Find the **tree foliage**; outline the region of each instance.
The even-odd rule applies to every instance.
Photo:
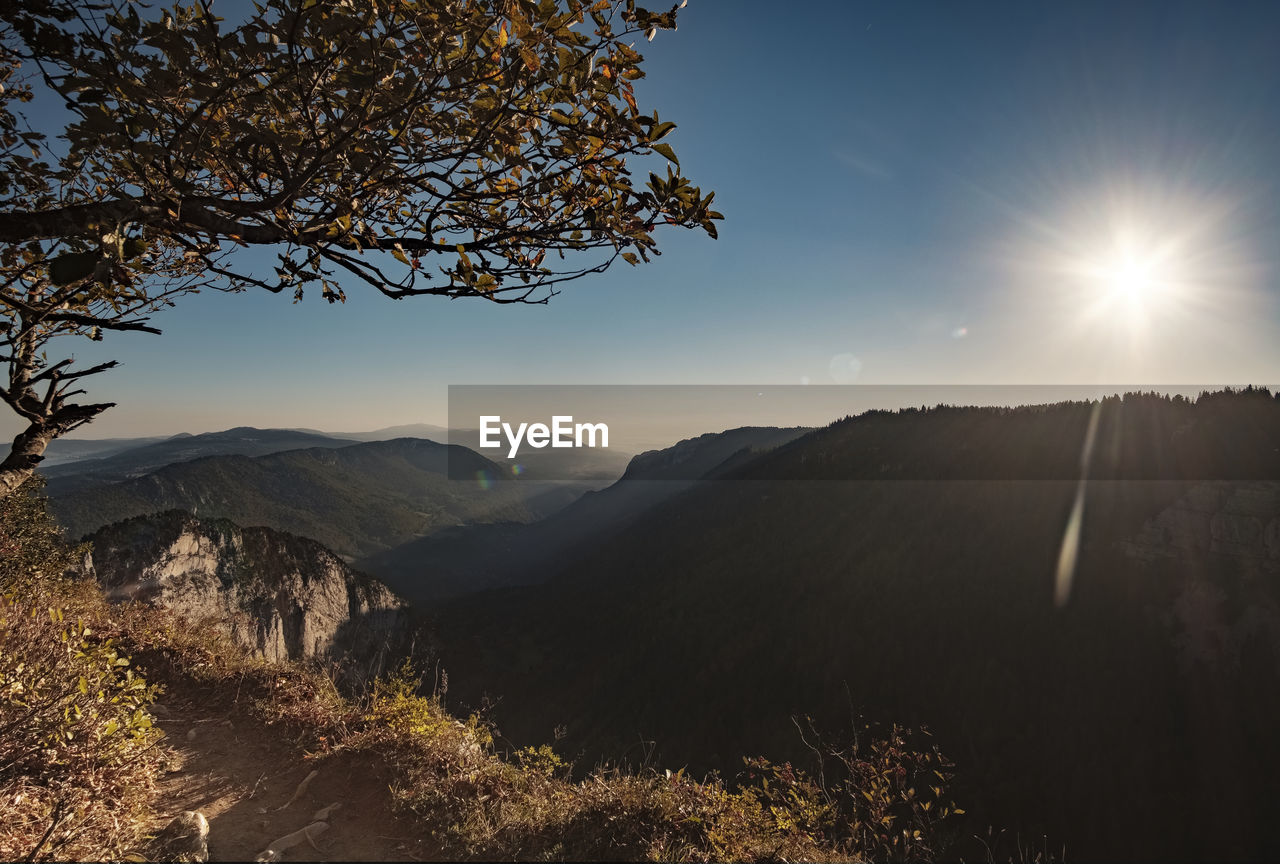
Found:
[[[56,334],[99,336],[103,330],[150,329],[147,316],[182,293],[204,287],[290,292],[298,300],[310,288],[335,303],[356,283],[397,298],[419,295],[478,297],[501,303],[546,301],[565,282],[605,270],[620,258],[633,266],[659,254],[654,233],[665,224],[716,233],[712,198],[685,178],[667,138],[674,124],[639,106],[634,83],[644,75],[636,42],[675,25],[676,8],[656,14],[628,0],[265,0],[234,23],[215,16],[210,2],[191,2],[156,11],[125,0],[88,4],[61,0],[0,5],[0,305],[5,319],[0,344],[12,374],[0,397],[36,428],[21,461],[4,469],[30,471],[48,439],[94,417],[108,405],[67,408],[69,369],[42,361],[43,344]],[[24,119],[22,106],[39,92],[56,94],[71,117],[56,151]],[[640,161],[653,153],[667,166],[636,183]],[[244,249],[267,246],[277,257],[269,269]]]

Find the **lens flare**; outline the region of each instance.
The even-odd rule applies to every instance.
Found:
[[[1125,325],[1140,324],[1154,313],[1163,311],[1177,299],[1175,289],[1179,282],[1178,265],[1171,246],[1139,245],[1129,242],[1120,245],[1108,255],[1101,256],[1095,261],[1082,262],[1080,272],[1093,295],[1092,302],[1098,312],[1108,315]]]

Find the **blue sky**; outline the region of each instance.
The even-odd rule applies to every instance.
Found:
[[[74,345],[81,360],[120,359],[123,367],[91,383],[93,397],[120,403],[77,437],[195,432],[245,425],[357,430],[410,422],[443,422],[447,384],[734,383],[1273,383],[1280,379],[1280,165],[1280,3],[770,3],[691,0],[678,29],[647,44],[641,104],[680,124],[670,140],[695,184],[716,190],[722,239],[668,232],[656,263],[572,284],[547,306],[515,307],[431,298],[394,302],[353,285],[345,306],[264,294],[200,295],[157,317],[164,336],[112,335],[101,345]]]

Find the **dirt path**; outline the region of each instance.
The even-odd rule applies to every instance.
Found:
[[[177,758],[161,781],[161,825],[184,810],[201,810],[209,821],[210,861],[251,861],[279,838],[312,824],[316,812],[335,803],[341,804],[323,819],[330,827],[315,838],[315,849],[305,841],[285,850],[278,861],[429,861],[427,849],[415,838],[410,826],[392,815],[387,768],[363,754],[344,753],[308,759],[284,729],[265,726],[234,704],[219,704],[213,692],[172,685],[156,706],[156,718]],[[288,803],[300,784],[313,771],[317,772],[294,802]]]

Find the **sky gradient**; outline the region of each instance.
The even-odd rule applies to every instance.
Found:
[[[345,306],[260,293],[192,296],[156,318],[164,335],[109,334],[103,344],[67,344],[83,362],[120,359],[121,368],[90,382],[92,400],[120,403],[75,437],[107,437],[208,431],[241,425],[353,430],[445,419],[447,384],[823,384],[1258,383],[1280,382],[1280,186],[1280,3],[769,3],[690,0],[676,31],[648,43],[638,101],[679,125],[670,140],[693,182],[717,193],[722,238],[667,232],[655,263],[572,283],[547,306],[522,307],[429,298],[394,301],[350,285]],[[1114,292],[1114,268],[1133,257],[1158,259],[1160,290],[1138,298]]]

